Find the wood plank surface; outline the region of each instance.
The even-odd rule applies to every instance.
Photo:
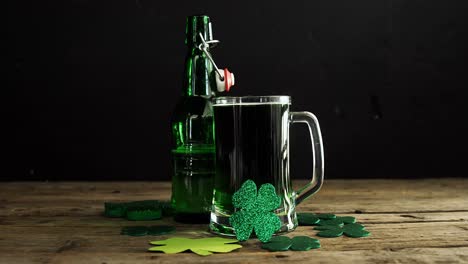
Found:
[[[132,222],[121,219],[111,219],[102,216],[104,201],[128,201],[148,199],[170,199],[170,183],[166,182],[16,182],[0,184],[0,263],[211,263],[278,263],[287,261],[305,263],[468,263],[468,179],[428,179],[423,180],[328,180],[318,194],[297,207],[300,212],[325,212],[354,216],[372,232],[372,236],[365,238],[320,238],[323,248],[306,252],[269,252],[261,249],[261,244],[255,239],[241,244],[243,248],[231,253],[202,257],[189,253],[170,255],[146,252],[149,240],[164,239],[173,235],[154,237],[132,237],[119,235],[122,226],[170,224],[177,227],[177,236],[190,237],[211,237],[206,225],[184,225],[167,218],[161,220],[141,222]],[[309,227],[299,227],[296,231],[286,234],[290,236],[304,235],[315,236],[316,231]],[[305,181],[295,181],[295,187],[303,185]]]

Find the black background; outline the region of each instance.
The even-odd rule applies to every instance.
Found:
[[[192,14],[207,14],[212,18],[214,36],[222,42],[213,52],[218,65],[235,71],[237,84],[232,94],[237,95],[289,94],[293,99],[293,110],[307,110],[316,114],[321,123],[326,155],[326,178],[406,177],[435,177],[466,176],[466,109],[468,26],[467,5],[465,1],[413,0],[247,1],[154,1],[145,0],[123,1],[59,0],[53,1],[14,1],[8,5],[7,29],[8,45],[8,91],[14,94],[7,111],[8,119],[13,119],[13,136],[5,138],[7,158],[0,177],[4,180],[170,180],[170,115],[181,92],[181,82],[185,52],[184,39],[185,16]],[[306,128],[299,126],[291,131],[291,173],[294,178],[307,178],[311,171],[311,155]]]

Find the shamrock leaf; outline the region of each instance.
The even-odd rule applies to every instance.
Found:
[[[318,222],[318,225],[321,226],[343,226],[344,222],[340,219],[339,218],[335,218],[335,219],[326,220],[322,220]]]
[[[215,237],[207,238],[192,239],[186,238],[175,237],[164,240],[156,241],[149,242],[153,245],[159,245],[156,247],[152,247],[147,250],[152,251],[161,251],[167,254],[172,254],[179,253],[184,251],[189,250],[199,255],[203,256],[207,256],[212,254],[212,252],[220,253],[224,253],[229,252],[242,247],[240,244],[231,244],[239,241],[238,240]]]
[[[235,192],[232,198],[232,202],[234,207],[237,208],[246,208],[251,205],[255,204],[255,201],[253,201],[257,195],[257,187],[255,183],[251,180],[246,180],[239,190]]]
[[[298,213],[297,216],[299,225],[303,226],[314,225],[318,224],[320,222],[320,218],[315,214],[311,213]]]
[[[136,207],[131,207],[127,208],[126,216],[127,220],[138,221],[147,221],[152,220],[161,219],[162,215],[162,211],[160,208],[156,209],[149,209],[143,206],[134,206]]]
[[[121,235],[138,236],[143,236],[147,235],[148,231],[147,227],[145,226],[126,226],[128,227],[123,227],[121,231]]]
[[[311,249],[316,249],[321,247],[320,243],[318,239],[316,239],[306,236],[297,236],[292,239],[292,241],[291,250],[296,251],[307,251]]]
[[[343,221],[344,224],[352,224],[356,223],[356,218],[351,216],[345,216],[343,217],[337,217],[342,221]]]
[[[313,249],[320,248],[320,244],[319,240],[306,236],[298,236],[291,239],[291,238],[284,236],[279,236],[273,237],[270,241],[263,244],[261,248],[267,249],[270,251],[285,251],[289,249],[296,251],[307,251]]]
[[[319,236],[324,237],[338,237],[343,235],[343,229],[339,226],[319,226],[314,228],[316,230],[322,230],[316,234]]]
[[[343,235],[343,234],[349,237],[357,238],[360,237],[366,237],[370,235],[371,233],[364,229],[366,228],[360,224],[354,223],[350,223],[352,224],[347,224],[342,227],[337,225],[328,225],[318,226],[313,229],[321,231],[317,233],[318,236],[325,237],[338,237]]]
[[[144,201],[123,202],[119,203],[115,202],[105,202],[104,205],[105,209],[104,212],[105,216],[110,217],[125,217],[129,220],[150,220],[159,219],[163,216],[167,216],[172,215],[173,211],[170,201],[150,200],[142,200]]]
[[[154,236],[166,234],[171,233],[175,231],[175,227],[171,226],[148,226],[150,227],[144,226],[125,226],[127,227],[123,227],[121,231],[121,235],[138,236],[142,236],[149,235]]]
[[[147,234],[150,235],[154,236],[167,234],[172,233],[175,231],[175,227],[171,226],[149,226],[147,230],[148,231]]]
[[[328,220],[337,218],[337,216],[333,214],[327,213],[323,213],[321,214],[317,214],[317,217],[323,220]]]
[[[232,198],[233,207],[240,209],[231,216],[229,220],[231,225],[234,229],[238,240],[243,241],[248,240],[253,230],[260,241],[265,242],[269,240],[272,236],[281,226],[281,222],[278,216],[273,211],[279,207],[281,203],[281,199],[276,193],[274,186],[268,183],[261,185],[257,194],[257,185],[251,180],[246,180],[239,190],[235,192]]]
[[[305,226],[314,225],[326,225],[328,226],[333,225],[337,225],[339,226],[344,224],[348,224],[355,223],[356,221],[355,217],[349,216],[339,217],[333,214],[324,214],[304,213],[299,213],[297,214],[299,225]]]
[[[292,244],[292,240],[288,237],[284,236],[275,236],[277,237],[272,237],[269,241],[263,244],[262,247],[263,249],[267,249],[270,251],[286,251],[290,248]]]

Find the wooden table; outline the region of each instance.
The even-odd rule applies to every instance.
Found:
[[[148,242],[155,237],[132,237],[119,235],[122,226],[141,224],[168,224],[177,226],[177,236],[192,237],[210,237],[206,225],[186,225],[175,223],[170,219],[136,223],[120,219],[110,219],[102,216],[104,201],[125,201],[151,199],[168,199],[170,195],[170,182],[50,182],[0,183],[0,263],[100,263],[202,263],[278,263],[288,261],[314,263],[322,262],[345,263],[468,263],[468,180],[459,179],[423,180],[328,180],[319,193],[299,206],[297,211],[326,212],[354,216],[372,232],[371,237],[355,239],[343,237],[337,238],[321,238],[322,249],[305,252],[269,252],[261,249],[259,241],[253,240],[243,243],[243,248],[232,253],[214,255],[202,257],[189,253],[171,255],[147,252]],[[315,232],[311,227],[300,227],[288,236],[305,235],[314,236]],[[304,183],[295,181],[296,186]]]

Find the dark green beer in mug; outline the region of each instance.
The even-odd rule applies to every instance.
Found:
[[[308,112],[290,112],[290,96],[249,96],[247,97],[222,97],[216,98],[213,106],[215,129],[216,159],[213,200],[210,228],[213,232],[226,235],[234,235],[234,231],[229,223],[229,218],[236,210],[232,204],[232,196],[246,180],[251,179],[259,186],[265,183],[271,183],[275,188],[277,193],[282,199],[282,204],[275,212],[280,218],[282,225],[278,232],[290,231],[295,229],[297,225],[295,206],[318,191],[322,185],[324,164],[322,143],[319,125],[315,116]],[[313,174],[312,181],[297,192],[292,189],[289,171],[289,123],[307,123],[311,134],[313,155]]]

